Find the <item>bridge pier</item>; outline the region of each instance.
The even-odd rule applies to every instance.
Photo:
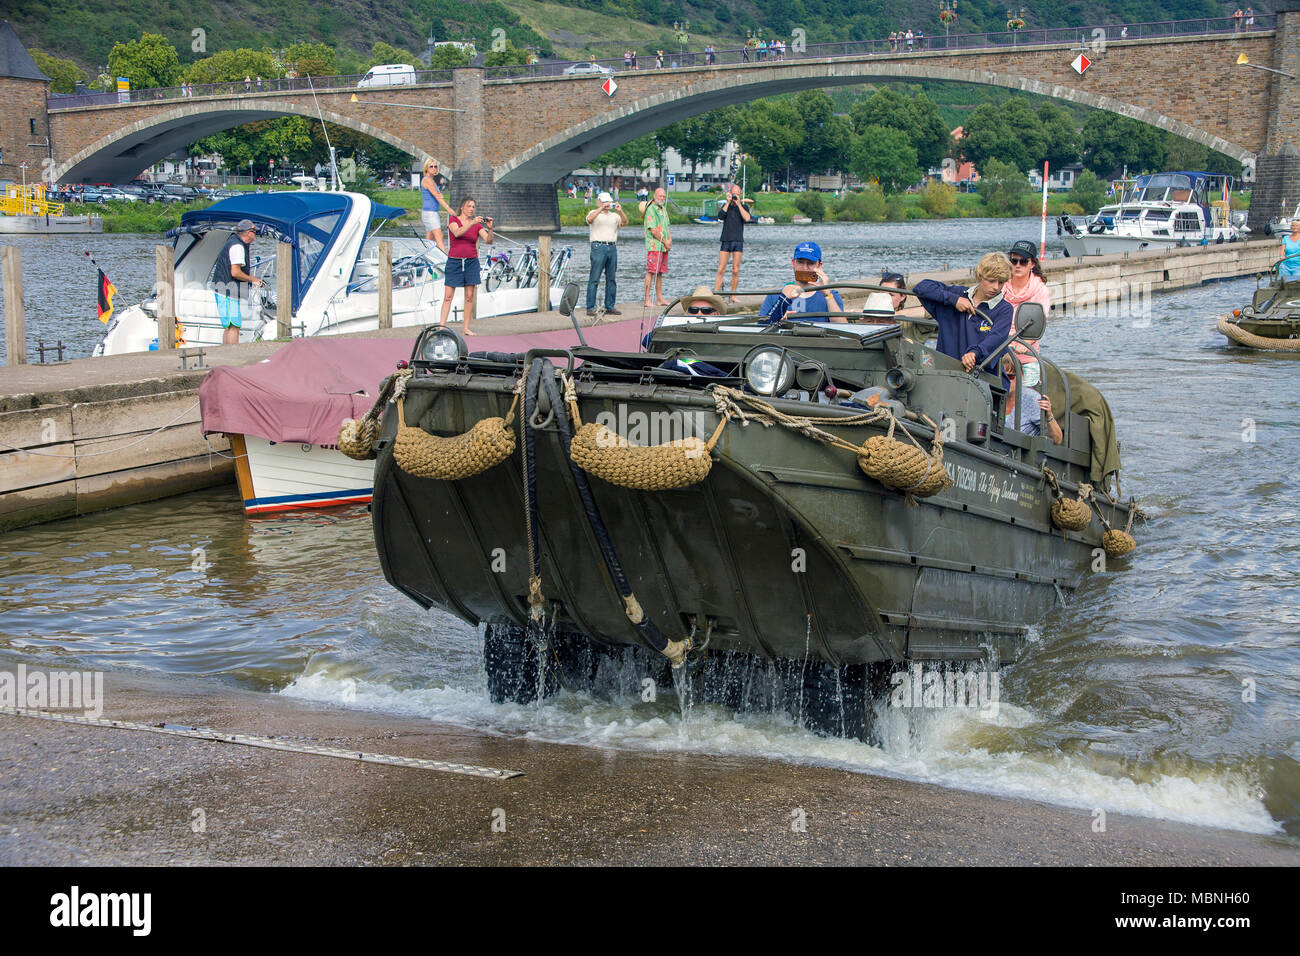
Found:
[[[1269,220],[1282,214],[1289,215],[1300,201],[1300,65],[1300,5],[1293,2],[1278,4],[1271,68],[1291,75],[1269,74],[1267,129],[1264,148],[1256,161],[1256,179],[1252,194],[1248,224],[1253,235],[1262,236]]]
[[[498,184],[484,146],[484,125],[488,120],[483,101],[483,68],[466,67],[453,71],[453,103],[458,112],[453,127],[453,143],[455,162],[448,201],[456,209],[464,198],[471,197],[477,201],[478,214],[493,216],[497,229],[507,234],[514,232],[557,232],[560,227],[557,193],[554,184]]]

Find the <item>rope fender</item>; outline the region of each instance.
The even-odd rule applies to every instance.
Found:
[[[1260,336],[1245,330],[1235,323],[1230,322],[1225,315],[1218,320],[1217,331],[1238,344],[1247,347],[1265,350],[1284,351],[1300,351],[1300,338],[1292,339],[1279,339]]]

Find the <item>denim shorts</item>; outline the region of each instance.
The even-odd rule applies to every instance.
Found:
[[[454,288],[479,285],[481,281],[480,264],[478,258],[447,258],[446,264],[445,287]]]

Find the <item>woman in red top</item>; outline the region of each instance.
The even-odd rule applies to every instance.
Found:
[[[470,323],[475,314],[474,308],[476,289],[481,282],[477,245],[480,235],[489,245],[494,241],[493,218],[475,216],[476,202],[471,197],[461,201],[459,215],[449,215],[450,246],[447,262],[440,323],[445,327],[456,288],[464,288],[463,334],[468,337],[477,334],[470,330]]]

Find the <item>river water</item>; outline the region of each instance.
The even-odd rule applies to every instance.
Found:
[[[1247,299],[1254,280],[1237,280],[1146,300],[1151,308],[1054,319],[1043,344],[1050,358],[1091,380],[1107,395],[1118,421],[1124,456],[1124,492],[1136,495],[1153,520],[1138,531],[1139,550],[1094,576],[1037,627],[1018,661],[1003,672],[999,712],[890,710],[883,715],[884,745],[818,738],[782,714],[734,714],[699,705],[684,720],[671,694],[647,704],[634,695],[611,702],[564,694],[539,706],[493,706],[487,699],[476,631],[437,611],[424,612],[383,582],[365,509],[247,520],[231,487],[12,532],[0,536],[0,667],[31,664],[193,676],[350,707],[414,714],[489,731],[605,748],[750,755],[878,773],[1083,808],[1300,837],[1300,506],[1287,478],[1300,453],[1300,357],[1228,349],[1213,328],[1215,315]],[[981,251],[1038,235],[1036,221],[959,220],[900,224],[754,227],[747,241],[746,280],[760,285],[783,280],[794,243],[810,236],[822,243],[831,277],[861,275],[888,265],[904,272],[974,261]],[[66,341],[94,340],[93,281],[69,281],[80,247],[42,238],[48,246],[47,286],[38,285],[25,248],[28,297],[43,304],[29,313]],[[675,230],[673,293],[709,278],[716,261],[716,226]],[[153,241],[136,237],[92,237],[133,295],[149,284]],[[636,254],[625,256],[619,282],[636,280]],[[585,242],[571,239],[585,273]]]

